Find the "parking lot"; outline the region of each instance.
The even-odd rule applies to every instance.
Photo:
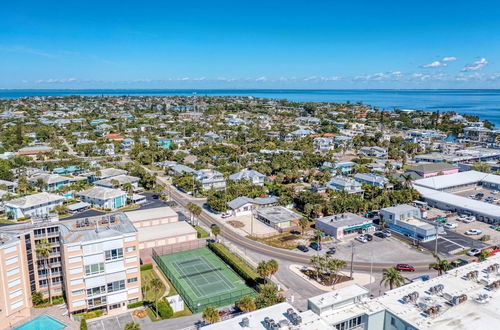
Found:
[[[432,262],[433,258],[428,253],[419,251],[393,237],[383,239],[378,237],[374,236],[372,241],[364,243],[354,240],[357,235],[345,239],[341,242],[326,242],[322,243],[322,249],[319,254],[324,255],[330,247],[335,246],[336,252],[333,257],[345,260],[350,260],[354,246],[354,257],[355,261],[364,262],[377,262],[382,263],[386,262],[399,263],[422,262]],[[309,251],[303,254],[314,256],[317,252],[309,247]]]
[[[124,329],[125,325],[130,322],[134,320],[130,313],[122,314],[102,319],[92,322],[88,321],[87,325],[89,330],[113,330]]]
[[[491,225],[480,221],[476,221],[469,223],[464,223],[456,219],[459,217],[452,217],[454,218],[449,218],[449,222],[455,223],[458,225],[457,228],[451,229],[446,229],[447,232],[451,232],[460,234],[464,234],[467,230],[472,229],[477,229],[482,231],[481,235],[468,236],[472,239],[477,241],[479,239],[484,235],[490,235],[490,240],[486,242],[489,245],[496,245],[500,244],[500,231],[490,228]]]
[[[494,191],[489,189],[487,189],[480,187],[475,187],[477,188],[453,192],[453,194],[464,197],[471,198],[470,196],[480,193],[484,194],[484,195],[480,200],[484,202],[488,197],[492,197],[496,199],[498,199],[498,201],[491,203],[496,205],[500,205],[500,193],[494,193]]]

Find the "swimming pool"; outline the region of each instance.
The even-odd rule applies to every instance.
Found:
[[[65,324],[58,321],[53,318],[46,315],[42,315],[14,329],[15,330],[60,330],[66,327],[66,325]]]

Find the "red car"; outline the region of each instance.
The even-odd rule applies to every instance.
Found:
[[[415,268],[412,266],[408,264],[397,264],[395,268],[399,271],[407,271],[411,272],[415,271]]]

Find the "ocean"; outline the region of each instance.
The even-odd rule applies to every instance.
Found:
[[[500,90],[369,90],[304,90],[256,89],[252,90],[224,89],[103,89],[73,90],[58,89],[46,90],[11,90],[5,89],[0,91],[0,98],[16,98],[28,96],[53,96],[80,95],[84,96],[107,95],[117,96],[122,95],[163,96],[184,95],[213,96],[251,96],[260,98],[279,99],[285,99],[298,102],[361,102],[381,109],[392,110],[396,108],[430,111],[454,111],[461,114],[477,115],[484,120],[488,120],[498,127],[500,126]]]

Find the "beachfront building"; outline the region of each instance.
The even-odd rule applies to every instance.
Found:
[[[0,233],[0,324],[2,328],[11,328],[15,324],[21,322],[30,317],[31,297],[30,281],[27,275],[29,271],[26,256],[26,251],[24,243],[24,237],[8,233]]]
[[[85,202],[99,208],[113,210],[121,207],[127,205],[127,193],[119,189],[115,189],[96,186],[80,192],[78,194],[82,202]]]
[[[315,228],[337,239],[342,240],[346,235],[355,234],[364,231],[372,231],[375,229],[374,224],[370,219],[362,217],[352,213],[346,213],[318,218],[316,221]]]
[[[18,198],[5,202],[4,206],[6,215],[10,218],[16,220],[20,218],[33,217],[41,217],[46,216],[57,206],[62,204],[64,200],[63,196],[45,192],[39,193]]]

